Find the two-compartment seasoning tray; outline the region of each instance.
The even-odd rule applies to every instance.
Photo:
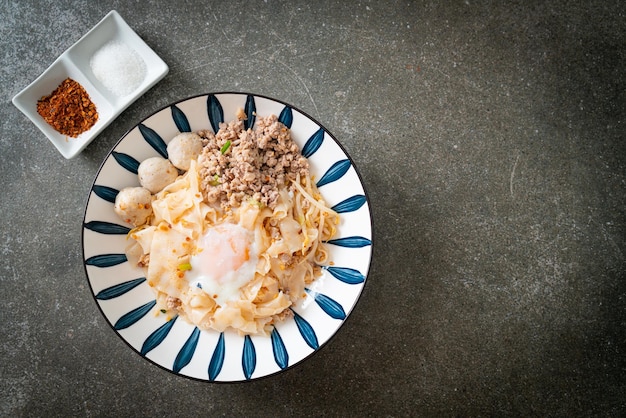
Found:
[[[65,158],[70,159],[77,155],[106,127],[125,109],[165,76],[169,70],[167,65],[130,27],[114,9],[109,13],[93,28],[62,54],[35,80],[23,90],[13,97],[12,103],[29,118],[48,138]],[[40,115],[37,109],[37,104],[40,99],[51,94],[67,78],[73,79],[83,87],[96,107],[98,119],[92,127],[74,138],[59,132]],[[102,76],[96,77],[93,70],[93,55],[112,44],[120,45],[135,53],[142,63],[142,77],[133,79],[133,89],[120,94],[110,87]]]

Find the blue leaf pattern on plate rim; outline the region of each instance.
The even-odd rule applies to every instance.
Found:
[[[302,337],[309,346],[315,350],[316,350],[320,347],[319,344],[316,333],[310,323],[292,309],[294,315],[294,319],[298,329]]]
[[[311,157],[321,146],[323,142],[324,138],[324,128],[319,128],[307,141],[301,151],[302,155],[307,158]]]
[[[371,245],[371,240],[360,236],[349,236],[351,237],[346,237],[328,240],[327,243],[347,248],[359,248],[369,246]]]
[[[124,153],[117,152],[113,151],[112,155],[117,162],[123,167],[134,174],[138,174],[138,168],[140,164],[136,159]]]
[[[149,144],[164,158],[168,158],[167,147],[164,141],[161,137],[156,131],[140,122],[138,126],[139,130],[146,141]]]
[[[141,349],[141,354],[145,356],[149,352],[161,344],[170,332],[178,317],[176,316],[168,321],[153,332],[148,337],[144,342]]]
[[[115,266],[119,264],[123,263],[127,261],[127,256],[123,253],[118,254],[106,254],[96,255],[89,258],[85,260],[85,264],[103,268]]]
[[[210,122],[210,123],[215,134],[218,132],[220,123],[224,122],[224,118],[223,109],[219,101],[214,94],[210,94],[207,99],[207,110]]]
[[[84,227],[95,232],[103,234],[116,235],[126,235],[130,230],[130,228],[120,225],[113,223],[101,221],[91,221],[84,224]]]
[[[351,163],[349,159],[346,159],[335,162],[328,170],[317,183],[317,187],[321,187],[327,184],[334,182],[338,180],[346,174],[350,167]]]
[[[119,192],[118,190],[107,186],[94,185],[92,189],[95,194],[104,200],[114,204],[117,195]]]
[[[280,335],[277,329],[275,327],[271,332],[270,336],[272,344],[272,350],[274,354],[274,359],[281,369],[287,368],[289,364],[289,356],[288,352]]]
[[[156,304],[156,300],[154,300],[136,308],[120,317],[114,326],[114,329],[119,331],[120,330],[130,327],[146,315]]]
[[[366,203],[366,199],[365,195],[359,194],[360,195],[355,195],[333,206],[331,209],[338,213],[344,213],[351,212],[355,211],[359,209]]]
[[[253,374],[256,367],[256,352],[253,341],[249,335],[244,335],[244,343],[242,355],[242,365],[244,373],[246,380],[250,380],[252,374]]]
[[[189,122],[186,116],[176,105],[171,105],[172,118],[176,125],[179,132],[192,132],[190,127]]]
[[[342,306],[338,302],[331,298],[323,294],[318,292],[314,292],[309,289],[306,289],[307,293],[313,296],[316,303],[321,307],[324,312],[334,319],[340,319],[342,320],[346,318],[345,312]]]
[[[359,284],[365,281],[365,276],[357,270],[352,268],[329,266],[323,266],[322,268],[330,272],[334,277],[343,282],[349,284]]]
[[[334,209],[350,220],[352,213],[364,207],[367,224],[363,225],[368,232],[364,234],[345,236],[339,235],[329,242],[350,251],[372,245],[372,219],[366,193],[359,172],[341,144],[314,119],[300,110],[284,102],[259,94],[220,92],[193,96],[163,107],[143,120],[157,115],[165,117],[165,112],[179,131],[186,131],[191,122],[178,105],[184,102],[194,100],[206,109],[205,117],[212,128],[219,129],[219,123],[224,121],[224,109],[231,111],[234,100],[244,108],[248,116],[263,113],[264,101],[269,101],[281,109],[279,120],[296,132],[299,126],[295,121],[303,117],[313,122],[317,127],[303,138],[302,153],[308,158],[323,160],[326,153],[317,153],[326,137],[330,138],[331,147],[336,147],[345,158],[338,158],[321,178],[318,187],[340,180],[346,194],[337,200]],[[167,157],[166,143],[162,138],[172,138],[175,133],[164,134],[157,129],[148,128],[142,121],[120,139],[102,164],[93,183],[85,210],[82,239],[84,255],[88,247],[91,254],[98,251],[98,239],[86,233],[96,233],[106,239],[117,237],[113,232],[122,230],[103,220],[98,213],[107,210],[101,204],[114,203],[118,190],[126,186],[112,181],[110,173],[122,168],[136,175],[139,163],[128,141],[136,141],[138,133],[160,156]],[[180,326],[192,330],[185,321],[176,321],[176,317],[147,331],[143,346],[135,350],[149,361],[171,372],[193,379],[218,383],[242,380],[233,376],[232,364],[224,371],[226,353],[233,342],[221,332],[214,347],[206,347],[199,336],[204,332],[195,327],[173,363],[164,364],[162,359],[146,355],[159,345],[166,344],[169,348],[176,342],[167,337],[171,330]],[[253,380],[263,375],[254,375],[257,363],[271,361],[277,370],[266,375],[272,375],[303,361],[333,337],[349,312],[329,295],[316,293],[312,296],[327,315],[338,317],[338,327],[326,336],[310,310],[292,309],[294,322],[301,342],[310,348],[313,352],[296,352],[282,340],[286,337],[275,328],[268,337],[271,342],[271,353],[259,352],[251,337],[244,337],[240,372],[246,380]],[[322,267],[338,280],[357,289],[350,308],[359,300],[371,262],[372,250],[368,250],[358,269],[351,262],[342,266]],[[110,318],[107,314],[109,304],[115,303],[117,296],[147,285],[145,278],[132,279],[126,276],[111,281],[111,286],[93,295],[105,317]],[[122,339],[121,328],[133,332],[154,320],[138,321],[154,308],[156,300],[137,307],[128,306],[129,310],[114,325],[109,318],[109,323]],[[91,275],[104,275],[108,271],[105,267],[112,267],[127,261],[125,253],[84,256],[84,267],[90,285],[93,291]],[[207,358],[206,378],[193,377],[184,370],[195,354]],[[358,181],[349,180],[350,187],[344,187],[344,176],[352,166]],[[104,170],[105,163],[112,159],[119,164]],[[222,107],[222,100],[230,104],[230,108]],[[101,267],[96,270],[89,270],[88,266]],[[199,342],[203,345],[202,350],[197,349]],[[290,333],[287,339],[294,339]],[[255,121],[249,121],[250,127]],[[91,205],[97,206],[91,211]]]
[[[248,95],[246,99],[245,110],[246,118],[244,121],[244,130],[246,130],[253,127],[256,119],[256,107],[254,97],[253,95]]]
[[[195,352],[198,342],[200,334],[200,329],[195,326],[192,333],[178,353],[174,362],[173,366],[173,370],[177,373],[188,364],[191,360]]]
[[[214,382],[221,370],[223,366],[225,355],[225,349],[224,332],[221,332],[219,336],[218,341],[215,348],[210,361],[208,371],[209,380]]]
[[[286,127],[291,128],[293,121],[293,114],[291,106],[287,105],[283,108],[283,109],[278,117],[278,121],[279,121],[285,125]]]
[[[95,297],[100,300],[107,300],[115,298],[120,296],[128,292],[147,280],[144,276],[136,279],[124,282],[104,289],[98,293]]]

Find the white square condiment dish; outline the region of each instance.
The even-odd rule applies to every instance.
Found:
[[[42,131],[65,158],[70,159],[77,155],[106,127],[125,109],[159,81],[168,73],[169,67],[130,27],[114,9],[106,15],[99,23],[56,59],[41,75],[12,99],[13,104],[21,111]],[[68,77],[80,83],[89,95],[97,110],[99,117],[95,125],[75,138],[69,137],[58,132],[41,117],[37,111],[37,101],[50,94]],[[103,85],[92,72],[90,64],[91,57],[104,45],[111,41],[123,44],[133,50],[145,63],[146,75],[133,92],[123,97],[117,96]]]

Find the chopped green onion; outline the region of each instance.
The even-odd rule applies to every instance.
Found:
[[[183,263],[178,266],[178,270],[180,271],[191,270],[192,267],[190,263]]]
[[[167,312],[166,309],[161,309],[160,312],[164,314]]]
[[[263,203],[253,198],[250,198],[248,201],[249,204],[252,205],[259,207],[261,210],[264,206]]]
[[[225,144],[222,146],[220,150],[221,154],[225,154],[230,147],[231,145],[231,141],[229,140],[227,140]]]
[[[218,186],[220,184],[219,179],[219,177],[216,173],[213,177],[213,179],[208,183],[212,186]]]

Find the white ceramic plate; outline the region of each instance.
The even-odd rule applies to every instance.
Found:
[[[55,60],[46,71],[13,98],[14,105],[21,111],[42,131],[65,158],[70,159],[78,154],[107,126],[125,109],[159,81],[168,73],[169,69],[165,62],[134,32],[114,9],[104,17],[99,23]],[[49,95],[64,80],[69,77],[83,86],[96,106],[99,118],[93,127],[74,139],[61,134],[52,128],[37,112],[37,101],[43,97]],[[135,91],[123,97],[117,97],[100,83],[91,70],[90,65],[91,56],[101,47],[111,41],[116,41],[126,44],[142,58],[146,65],[147,74]]]
[[[362,291],[369,269],[372,252],[372,228],[369,204],[356,167],[338,142],[324,127],[307,115],[288,104],[266,97],[241,93],[217,93],[192,97],[169,105],[142,121],[118,142],[103,163],[94,181],[86,206],[82,238],[85,269],[92,292],[101,311],[114,330],[134,350],[153,363],[177,374],[200,380],[219,382],[244,381],[275,374],[302,361],[316,351],[331,338],[344,322],[354,307]],[[163,315],[155,315],[155,295],[148,285],[141,269],[128,263],[124,253],[129,229],[113,211],[116,194],[124,187],[138,186],[137,168],[141,161],[159,155],[167,158],[166,143],[180,132],[210,129],[217,130],[220,122],[234,119],[237,108],[244,108],[250,121],[254,121],[255,115],[265,116],[274,114],[291,129],[293,138],[309,161],[312,173],[326,202],[342,216],[337,235],[329,244],[333,266],[323,269],[324,275],[308,289],[306,299],[292,308],[295,318],[277,324],[270,337],[258,336],[241,337],[235,332],[204,331],[176,317],[168,322]]]

